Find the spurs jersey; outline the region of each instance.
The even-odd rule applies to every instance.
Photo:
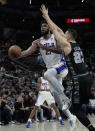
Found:
[[[52,53],[52,52],[40,49],[40,52],[44,61],[46,65],[47,69],[51,68],[63,61],[65,61],[64,58],[64,54],[60,55],[61,54]],[[50,47],[56,47],[56,42],[55,38],[53,34],[51,34],[51,37],[47,40],[42,37],[40,39],[40,43],[45,46]]]
[[[42,76],[41,78],[41,89],[50,89],[49,86],[49,84],[47,80],[45,80]]]
[[[73,43],[71,42],[72,51],[71,52],[69,55],[70,56],[66,56],[70,59],[70,64],[71,62],[70,68],[71,66],[72,64],[72,68],[73,67],[75,72],[77,73],[75,74],[82,74],[87,72],[87,70],[86,65],[84,61],[84,57],[81,49],[78,45],[77,43]],[[67,61],[68,67],[69,67],[69,65]]]

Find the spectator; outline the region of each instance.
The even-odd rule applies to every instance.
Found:
[[[0,104],[1,102],[0,106],[1,118],[1,122],[4,122],[4,124],[13,124],[12,119],[12,115],[13,113],[11,109],[7,104],[6,101],[2,100],[1,100]]]
[[[17,99],[17,101],[14,105],[15,111],[15,120],[18,122],[23,123],[24,121],[23,116],[24,118],[24,114],[23,107],[24,109],[23,103],[23,99],[20,95]]]

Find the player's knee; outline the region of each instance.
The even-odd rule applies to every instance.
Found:
[[[54,69],[51,69],[47,70],[44,74],[44,76],[47,80],[51,80],[51,76],[52,77],[56,76],[56,70]]]

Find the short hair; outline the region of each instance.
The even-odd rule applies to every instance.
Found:
[[[43,73],[43,71],[47,71],[47,68],[44,67],[42,71]]]
[[[43,24],[48,24],[46,20],[42,20],[41,23],[41,27],[42,25]]]
[[[72,28],[68,28],[67,30],[73,38],[74,39],[76,40],[78,36],[78,34],[76,30]]]

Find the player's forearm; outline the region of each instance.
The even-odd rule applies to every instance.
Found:
[[[60,49],[58,49],[54,47],[46,47],[45,50],[58,54],[62,54],[63,51]]]
[[[52,32],[56,29],[57,29],[56,25],[54,23],[50,18],[49,16],[45,16],[45,20],[46,20],[50,28],[50,29]]]
[[[59,48],[50,47],[46,47],[46,50],[50,51],[57,54],[62,54],[64,51],[66,56],[67,55],[70,54],[71,50],[71,47],[67,46],[66,47],[65,45],[63,49]]]
[[[54,35],[56,39],[57,43],[57,46],[62,47],[60,48],[64,51],[65,55],[68,55],[71,51],[71,45],[70,44],[64,36],[59,34],[57,31],[54,31]]]
[[[25,57],[31,54],[31,52],[29,52],[26,50],[24,51],[22,51],[21,54],[20,58]]]
[[[21,54],[20,58],[25,57],[30,55],[34,52],[35,52],[37,48],[36,48],[32,46],[33,47],[30,47],[26,50],[21,52]]]
[[[51,31],[54,32],[54,30],[57,30],[60,34],[61,35],[62,34],[65,38],[64,33],[52,20],[51,20],[49,16],[45,16],[45,18],[49,26]]]
[[[54,53],[61,54],[62,54],[63,50],[61,48],[51,47],[47,47],[41,44],[39,44],[40,48],[43,48],[41,49],[46,50]]]
[[[30,47],[26,50],[21,52],[21,57],[19,58],[25,57],[32,54],[33,53],[38,49],[38,47],[37,43],[41,42],[40,41],[38,38],[37,40],[33,41]]]

